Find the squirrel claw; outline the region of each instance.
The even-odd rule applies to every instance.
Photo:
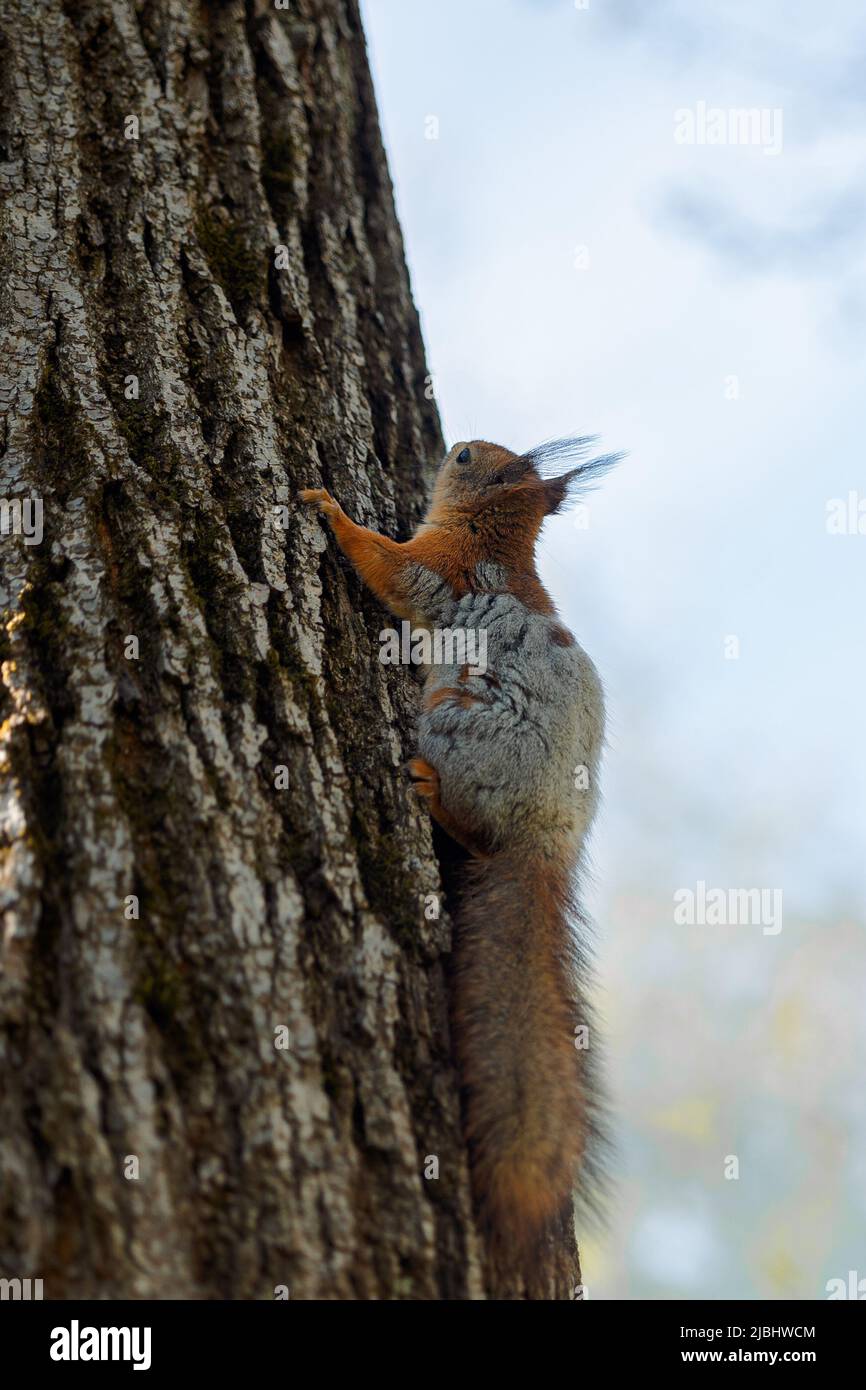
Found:
[[[438,797],[440,787],[438,771],[424,759],[417,757],[409,761],[407,765],[407,770],[414,783],[414,790],[418,795],[431,800]]]
[[[299,494],[300,500],[305,503],[317,505],[320,512],[328,516],[332,516],[340,512],[340,506],[326,489],[322,488],[302,489]]]

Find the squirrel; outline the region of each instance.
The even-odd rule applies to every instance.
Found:
[[[560,619],[536,572],[535,546],[543,521],[615,464],[622,455],[586,458],[592,439],[567,439],[521,453],[480,440],[454,444],[441,463],[427,515],[410,540],[401,543],[354,523],[324,488],[304,489],[299,497],[318,508],[361,579],[394,614],[428,630],[443,626],[485,632],[486,662],[428,666],[411,775],[433,818],[468,854],[456,911],[451,1018],[476,1210],[492,1242],[524,1261],[531,1260],[554,1223],[569,1212],[579,1172],[578,1197],[595,1208],[603,1130],[587,1000],[586,920],[573,896],[598,798],[598,773],[604,728],[603,688],[594,666]],[[575,465],[550,475],[566,459]]]

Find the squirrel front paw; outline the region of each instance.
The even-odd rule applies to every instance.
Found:
[[[340,506],[326,489],[322,488],[304,489],[299,493],[300,500],[305,503],[316,505],[320,513],[330,518],[338,515],[343,511]]]

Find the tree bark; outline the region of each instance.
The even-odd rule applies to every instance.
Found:
[[[357,519],[403,539],[419,521],[442,441],[397,225],[356,0],[294,0],[289,11],[260,0],[196,6],[185,0],[1,0],[0,121],[3,256],[0,499],[42,499],[44,537],[0,536],[3,973],[0,977],[0,1273],[44,1279],[45,1297],[136,1298],[392,1298],[571,1297],[580,1277],[571,1230],[552,1242],[532,1288],[494,1267],[473,1221],[447,1015],[450,927],[429,826],[405,779],[418,690],[410,671],[380,665],[378,633],[387,621],[296,493],[323,482]]]

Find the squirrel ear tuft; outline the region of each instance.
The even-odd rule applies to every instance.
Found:
[[[547,515],[555,514],[564,508],[570,499],[569,489],[577,471],[576,469],[560,476],[543,480],[543,490],[545,497],[545,511]]]
[[[546,500],[546,514],[554,514],[584,492],[590,489],[626,455],[622,452],[584,459],[598,436],[564,438],[547,442],[529,451],[522,456],[541,478]],[[570,469],[561,473],[555,470],[564,462],[575,459],[583,460]]]

